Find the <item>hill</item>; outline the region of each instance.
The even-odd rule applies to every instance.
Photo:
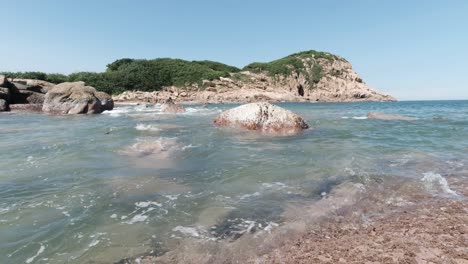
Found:
[[[123,58],[108,64],[105,72],[79,72],[68,75],[37,72],[8,72],[0,73],[10,78],[31,79],[43,80],[54,83],[59,83],[67,81],[83,81],[99,90],[115,95],[116,101],[159,101],[171,97],[181,101],[208,102],[238,102],[264,100],[283,101],[391,101],[396,99],[390,96],[381,94],[368,87],[354,71],[350,63],[343,58],[329,53],[312,50],[293,54],[280,59],[269,62],[255,62],[245,66],[242,70],[236,67],[213,61],[188,61],[180,59],[164,58],[148,60]]]

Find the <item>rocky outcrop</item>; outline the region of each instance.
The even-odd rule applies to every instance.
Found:
[[[403,120],[408,121],[417,120],[417,118],[405,116],[394,114],[387,114],[379,112],[369,112],[367,116],[369,120],[370,119],[391,120]]]
[[[175,114],[176,113],[181,113],[185,112],[185,108],[181,105],[179,104],[175,104],[171,98],[170,98],[166,100],[166,101],[162,106],[162,112]]]
[[[245,129],[271,133],[285,133],[287,134],[299,132],[309,127],[301,117],[290,111],[266,102],[259,103],[253,103],[247,104],[222,112],[214,121],[215,124],[221,126],[229,126],[245,128]]]
[[[0,75],[0,99],[6,100],[9,105],[18,104],[42,104],[44,100],[44,96],[47,91],[55,85],[55,84],[44,81],[39,80],[23,79],[9,79],[2,75]]]
[[[98,114],[105,110],[111,110],[113,107],[113,102],[109,95],[101,92],[97,92],[96,89],[90,86],[86,86],[84,82],[66,82],[57,85],[50,89],[45,96],[45,98],[42,109],[45,112],[56,114]],[[99,98],[103,100],[102,102]]]

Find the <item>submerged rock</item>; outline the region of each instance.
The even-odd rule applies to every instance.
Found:
[[[56,85],[45,94],[45,98],[42,111],[57,114],[98,114],[106,110],[112,110],[113,106],[113,102],[110,96],[105,93],[96,91],[95,87],[87,86],[86,87],[84,82],[67,82]]]
[[[379,112],[369,112],[367,116],[370,119],[390,120],[404,120],[406,121],[417,120],[417,118],[404,116],[395,114],[387,114]]]
[[[262,102],[260,103],[253,103],[247,104],[225,111],[218,116],[214,121],[215,125],[226,126],[236,126],[251,130],[256,130],[264,132],[285,133],[293,133],[298,132],[309,127],[301,117],[290,111],[266,102]]]
[[[166,113],[182,113],[186,111],[184,107],[181,105],[177,104],[176,105],[170,97],[163,105],[162,107],[162,111]]]

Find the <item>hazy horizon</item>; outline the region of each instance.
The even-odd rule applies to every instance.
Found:
[[[465,14],[468,10],[468,1],[410,1],[377,2],[369,1],[290,1],[286,3],[277,1],[260,1],[253,3],[246,1],[229,2],[209,1],[192,2],[176,1],[143,2],[137,5],[128,1],[106,1],[94,2],[87,0],[79,2],[46,1],[6,2],[2,3],[5,21],[0,28],[6,37],[0,44],[0,71],[35,71],[69,73],[80,71],[104,71],[107,64],[119,58],[151,59],[161,57],[167,57],[191,60],[212,60],[239,67],[255,61],[270,61],[297,52],[311,49],[329,52],[346,58],[368,85],[379,91],[390,94],[401,100],[459,100],[468,99],[468,88],[464,77],[466,66],[468,37],[463,34],[468,21]]]

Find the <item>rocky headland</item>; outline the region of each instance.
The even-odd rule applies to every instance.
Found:
[[[159,91],[128,91],[112,96],[115,102],[138,102],[161,103],[169,98],[182,103],[239,103],[263,101],[278,102],[344,102],[367,101],[397,101],[394,97],[380,93],[367,85],[363,80],[353,69],[351,64],[343,58],[327,53],[310,51],[291,55],[278,60],[266,63],[253,63],[246,66],[243,70],[236,72],[230,72],[228,77],[221,77],[211,80],[204,79],[199,83],[192,83],[181,86],[165,86]]]

